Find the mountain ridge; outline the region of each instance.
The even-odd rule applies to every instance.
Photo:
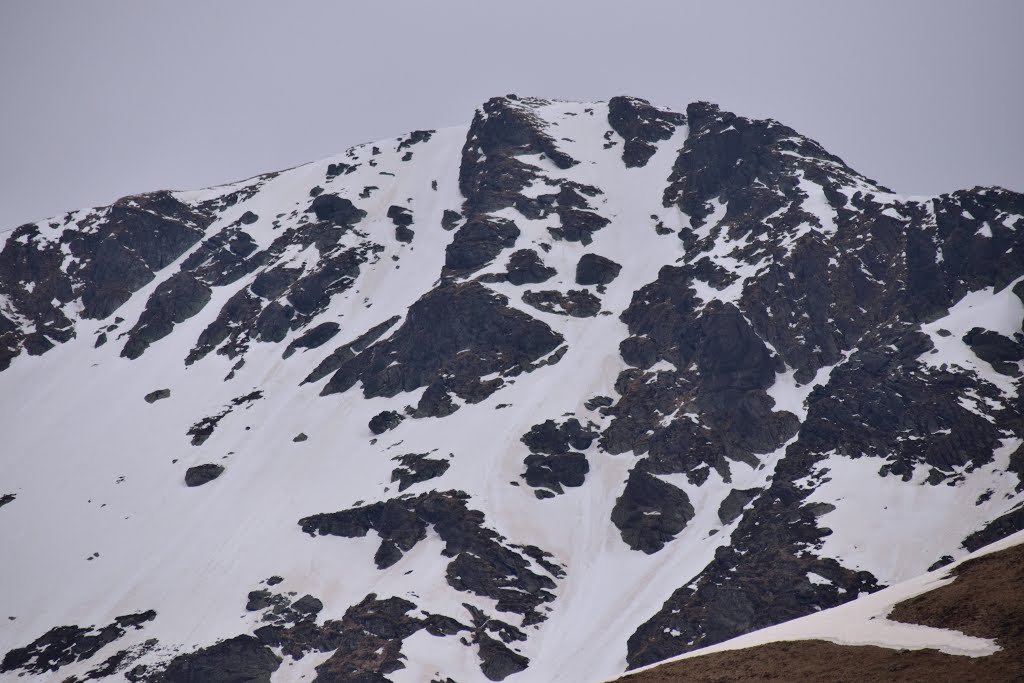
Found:
[[[967,552],[960,544],[998,539],[1024,524],[1020,384],[1024,197],[1005,190],[962,191],[924,200],[895,195],[780,123],[746,119],[700,102],[677,114],[632,97],[582,104],[509,96],[488,101],[468,125],[362,145],[322,161],[198,192],[156,192],[14,230],[0,252],[0,394],[12,449],[0,473],[15,497],[0,511],[0,533],[24,546],[11,570],[24,594],[9,596],[20,614],[0,632],[0,650],[13,651],[64,623],[113,623],[120,615],[157,613],[127,635],[111,673],[146,680],[179,680],[211,662],[253,662],[252,680],[292,680],[300,670],[321,680],[535,677],[594,680],[814,611],[831,607]],[[71,587],[46,597],[39,586],[68,582],[73,570],[42,569],[53,552],[70,568],[72,550],[125,575],[133,551],[164,558],[167,569],[148,566],[130,600],[115,580],[85,572],[86,613]],[[31,535],[55,508],[63,520],[59,550]],[[191,586],[180,574],[200,565],[218,568],[207,587]],[[185,467],[222,467],[198,488],[184,486]],[[112,647],[58,669],[85,676]],[[117,526],[91,503],[102,496],[127,517]],[[70,502],[49,499],[55,477]],[[166,584],[177,601],[144,590]],[[151,526],[176,542],[146,540]],[[0,671],[32,670],[6,658]],[[110,548],[94,558],[84,541]],[[872,549],[900,547],[896,560]],[[112,594],[126,609],[107,614]],[[283,593],[266,578],[283,576]]]

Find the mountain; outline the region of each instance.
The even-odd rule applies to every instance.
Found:
[[[3,550],[0,680],[259,681],[595,681],[851,601],[945,565],[1024,527],[1024,413],[1020,389],[1024,343],[1024,194],[982,187],[933,197],[904,197],[855,172],[816,143],[776,121],[747,119],[700,101],[674,113],[629,96],[585,104],[508,96],[485,102],[467,127],[415,132],[304,166],[202,191],[149,193],[13,229],[0,252],[0,540]]]

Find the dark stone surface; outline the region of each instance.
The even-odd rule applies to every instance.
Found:
[[[570,418],[559,424],[550,419],[542,423],[535,425],[525,434],[521,437],[521,441],[529,448],[531,452],[552,455],[561,455],[566,454],[573,450],[587,450],[599,433],[593,423],[589,423],[585,426],[581,424],[577,418]]]
[[[377,560],[389,567],[400,559],[395,550],[405,553],[426,537],[428,527],[432,527],[445,544],[444,556],[452,558],[447,569],[447,581],[454,588],[495,599],[497,611],[517,613],[522,616],[524,626],[545,620],[538,608],[554,599],[554,579],[564,575],[559,568],[548,561],[548,555],[539,549],[509,545],[506,539],[486,526],[483,513],[468,507],[469,495],[459,491],[431,491],[412,497],[406,496],[333,513],[318,514],[298,520],[302,530],[311,535],[333,535],[347,537],[362,537],[374,529],[382,540]],[[530,560],[536,561],[549,575],[535,573]]]
[[[462,217],[459,212],[447,209],[443,213],[441,223],[442,228],[449,231],[455,228],[457,224],[461,219]]]
[[[695,513],[685,492],[647,473],[636,466],[630,473],[625,486],[612,511],[611,520],[620,531],[624,542],[632,549],[652,554],[660,550],[683,529]]]
[[[333,322],[325,322],[308,329],[289,344],[282,356],[284,358],[288,358],[298,349],[314,349],[318,348],[332,339],[337,335],[340,330],[340,324]]]
[[[170,397],[171,393],[170,389],[159,389],[145,395],[144,399],[146,402],[151,404],[159,400],[165,399]]]
[[[533,363],[559,346],[563,340],[545,324],[507,306],[506,298],[472,281],[435,288],[412,305],[403,324],[390,338],[370,346],[362,353],[342,363],[323,391],[324,395],[346,391],[361,379],[365,397],[391,396],[433,384],[443,378],[452,391],[465,400],[475,402],[487,397],[504,383],[501,378],[484,382],[480,378],[494,373],[511,374],[533,369]]]
[[[429,458],[427,453],[422,454],[406,454],[392,458],[401,464],[392,471],[391,482],[399,482],[399,492],[403,491],[415,484],[442,476],[450,468],[450,461],[446,459],[439,459]]]
[[[755,488],[753,489],[731,489],[719,507],[718,516],[722,524],[728,525],[737,519],[742,513],[744,507],[750,502],[760,493],[760,489]]]
[[[338,348],[326,358],[303,380],[303,384],[318,381],[324,377],[337,371],[340,367],[370,346],[374,342],[378,340],[400,320],[401,316],[395,315],[380,324],[376,325],[359,336],[353,341]]]
[[[608,101],[608,121],[614,131],[625,140],[622,157],[626,167],[644,167],[656,150],[655,143],[670,138],[677,127],[685,125],[686,117],[681,114],[652,107],[646,100],[636,98],[619,96]]]
[[[481,632],[477,637],[478,653],[481,663],[481,670],[490,681],[501,681],[509,676],[525,670],[529,664],[529,659],[513,651],[503,643]]]
[[[575,279],[576,283],[582,285],[606,285],[613,281],[618,275],[622,266],[608,258],[595,254],[589,253],[582,256],[576,266]]]
[[[133,359],[138,357],[153,343],[171,333],[175,325],[181,323],[195,315],[209,302],[212,292],[210,288],[187,273],[179,272],[169,278],[158,286],[147,302],[146,306],[137,323],[128,333],[128,339],[121,352],[122,357]]]
[[[586,456],[581,453],[570,452],[556,455],[544,455],[532,453],[523,460],[527,471],[522,475],[528,485],[535,488],[545,488],[559,495],[564,492],[563,486],[570,487],[578,487],[583,485],[586,475],[590,469]]]
[[[272,674],[280,667],[281,661],[270,649],[253,636],[241,635],[192,653],[181,655],[173,659],[158,679],[162,683],[270,683]]]
[[[533,249],[521,249],[511,254],[505,273],[484,275],[479,278],[481,282],[500,282],[505,281],[518,286],[530,283],[540,283],[548,280],[557,274],[556,270],[546,266],[538,254]]]
[[[311,595],[307,594],[297,600],[291,605],[291,609],[305,615],[314,615],[319,613],[323,608],[323,602]]]
[[[463,224],[456,232],[453,239],[446,248],[445,266],[451,273],[468,274],[490,263],[503,250],[514,246],[520,233],[519,229],[514,222],[507,219],[488,218],[486,219],[472,219]]]
[[[185,475],[185,484],[189,487],[196,487],[201,486],[217,478],[224,472],[225,468],[217,464],[207,463],[188,468]]]
[[[149,610],[117,617],[112,623],[102,627],[59,626],[52,629],[28,645],[10,650],[0,663],[0,673],[20,671],[19,676],[27,674],[41,675],[57,671],[68,664],[89,659],[105,646],[121,638],[129,628],[141,629],[146,623],[156,618],[156,611]]]
[[[399,144],[396,151],[400,151],[412,147],[413,145],[429,141],[435,131],[431,130],[417,130],[411,132],[408,137],[403,139]]]
[[[1024,346],[1017,340],[1011,339],[996,332],[978,327],[973,327],[963,338],[964,343],[970,346],[972,351],[981,359],[991,364],[998,373],[1017,377],[1021,374],[1017,363],[1024,359]]]
[[[377,435],[395,428],[403,421],[404,416],[394,411],[382,411],[374,416],[369,422],[369,429],[373,434]]]
[[[307,211],[313,213],[319,221],[327,221],[339,226],[353,226],[366,216],[366,212],[358,208],[349,200],[334,194],[325,193],[315,197]]]

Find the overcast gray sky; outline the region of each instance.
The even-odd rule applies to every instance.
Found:
[[[0,230],[75,208],[106,204],[123,195],[162,188],[191,189],[234,180],[328,156],[360,142],[396,136],[410,130],[464,124],[487,97],[511,92],[563,99],[600,100],[627,93],[682,111],[691,100],[708,99],[742,115],[775,118],[814,138],[859,171],[903,193],[924,194],[993,183],[1024,192],[1024,40],[1024,2],[989,0],[719,2],[478,0],[304,2],[249,0],[142,2],[135,0],[2,0],[0,14]]]

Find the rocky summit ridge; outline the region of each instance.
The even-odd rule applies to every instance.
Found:
[[[0,590],[0,679],[171,681],[594,681],[838,605],[952,562],[1024,527],[1024,194],[980,187],[932,197],[899,196],[781,123],[738,116],[701,101],[675,113],[630,96],[578,104],[509,95],[486,101],[467,126],[411,133],[292,169],[196,192],[158,191],[0,232],[0,538],[4,581]]]

